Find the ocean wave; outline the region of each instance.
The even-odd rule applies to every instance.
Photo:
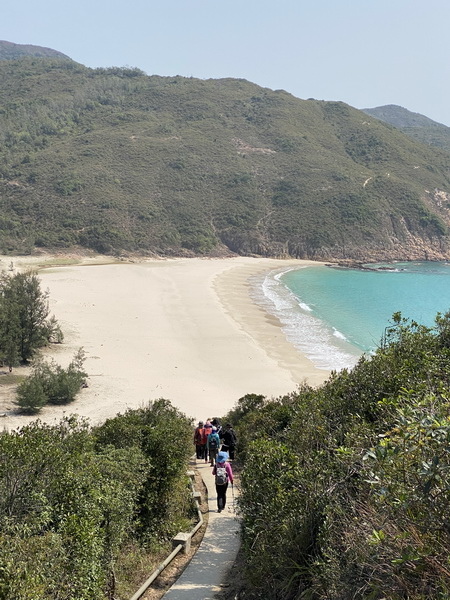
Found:
[[[350,345],[342,334],[326,325],[323,321],[314,316],[312,307],[305,303],[288,289],[281,280],[282,276],[286,273],[297,268],[287,268],[269,273],[262,278],[258,276],[251,280],[251,294],[254,301],[279,320],[286,337],[290,343],[309,358],[317,368],[327,370],[339,370],[353,367],[358,359],[355,350],[352,354]]]

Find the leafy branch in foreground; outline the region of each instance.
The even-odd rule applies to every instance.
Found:
[[[192,422],[167,401],[162,399],[134,411],[130,410],[91,430],[87,420],[73,415],[54,425],[43,424],[37,421],[14,432],[0,432],[0,599],[5,600],[123,600],[130,597],[145,579],[145,566],[152,564],[148,574],[155,566],[155,545],[170,549],[170,538],[185,527],[190,530],[193,513],[193,502],[186,470],[191,447]],[[139,582],[137,572],[143,576]]]
[[[450,313],[436,316],[436,327],[425,327],[396,313],[380,347],[373,357],[363,357],[353,370],[334,373],[324,385],[316,389],[304,386],[297,392],[275,400],[264,400],[254,395],[245,396],[227,416],[236,428],[240,444],[238,455],[243,462],[242,489],[239,502],[243,521],[243,545],[245,568],[245,597],[290,600],[308,599],[413,600],[450,598],[450,530],[447,517],[450,509],[450,419]]]

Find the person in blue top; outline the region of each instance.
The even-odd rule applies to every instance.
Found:
[[[219,449],[220,445],[220,440],[216,427],[213,426],[211,432],[207,438],[207,451],[209,458],[211,466],[214,466]]]

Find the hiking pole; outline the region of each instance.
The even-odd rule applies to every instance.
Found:
[[[234,489],[234,485],[232,481],[231,483],[232,495],[232,499],[233,509],[235,509],[235,504]]]

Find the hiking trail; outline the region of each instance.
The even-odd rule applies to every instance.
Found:
[[[221,591],[236,558],[240,545],[240,525],[235,513],[236,506],[237,490],[235,486],[233,491],[230,483],[227,493],[227,503],[225,509],[219,514],[217,510],[217,496],[215,486],[215,481],[210,464],[198,459],[194,467],[199,471],[207,489],[209,512],[209,522],[202,541],[196,553],[184,571],[163,597],[164,600],[213,600],[216,593]]]

